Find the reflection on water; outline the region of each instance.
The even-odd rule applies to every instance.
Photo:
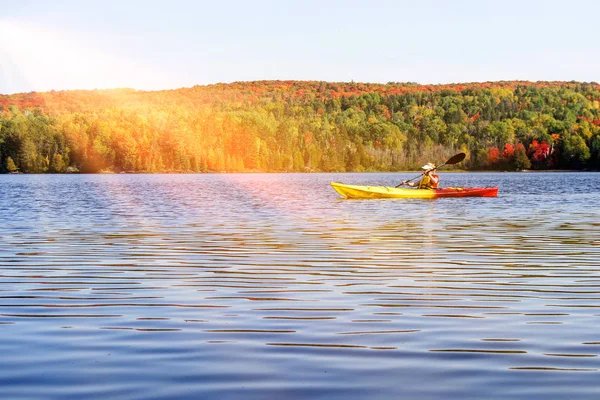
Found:
[[[405,177],[400,174],[329,174],[0,176],[0,382],[4,398],[397,398],[442,399],[597,398],[600,340],[596,324],[600,315],[600,178],[594,173],[479,174],[443,174],[445,186],[500,186],[500,197],[426,200],[343,200],[328,186],[329,181],[393,185]]]

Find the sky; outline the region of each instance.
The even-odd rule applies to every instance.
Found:
[[[160,0],[0,0],[0,93],[6,94],[33,91],[118,88],[124,87],[146,90],[170,89],[223,82],[258,80],[298,80],[380,82],[416,82],[425,84],[514,80],[600,81],[600,39],[596,20],[600,12],[600,2],[579,0],[559,1],[411,0],[345,0],[254,0],[246,1]]]

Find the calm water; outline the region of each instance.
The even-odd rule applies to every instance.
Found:
[[[392,185],[416,173],[398,174],[328,174],[0,176],[0,391],[2,399],[287,399],[302,398],[343,399],[355,398],[386,399],[598,399],[600,388],[600,173],[441,174],[443,185],[500,186],[499,198],[418,200],[343,200],[328,186],[331,180],[353,183]]]

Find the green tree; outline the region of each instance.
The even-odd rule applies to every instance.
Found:
[[[514,155],[513,157],[514,167],[518,170],[525,170],[531,168],[531,163],[526,153],[525,147],[520,143],[515,147]]]
[[[578,168],[582,167],[590,157],[590,150],[581,136],[571,135],[563,139],[561,153],[563,164],[567,167],[572,166]]]
[[[6,167],[9,172],[14,172],[18,170],[18,168],[12,158],[9,155],[6,160]]]
[[[595,169],[600,167],[600,135],[596,135],[591,139],[590,144],[590,153],[591,151],[590,161]]]
[[[66,166],[64,162],[63,157],[61,154],[55,153],[52,157],[51,162],[50,160],[49,170],[50,172],[59,173],[65,172]]]

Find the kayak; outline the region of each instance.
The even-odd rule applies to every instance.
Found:
[[[420,189],[400,188],[381,186],[368,186],[348,185],[340,183],[331,182],[331,186],[341,195],[347,198],[358,199],[387,198],[414,198],[427,199],[447,197],[496,197],[498,192],[498,187],[475,188],[463,187],[451,187],[436,189]]]
[[[451,187],[435,189],[420,189],[400,188],[381,186],[368,186],[348,185],[340,183],[331,182],[331,186],[341,195],[347,198],[358,199],[389,198],[414,198],[427,199],[447,197],[496,197],[498,192],[498,187],[475,188],[463,187]]]

